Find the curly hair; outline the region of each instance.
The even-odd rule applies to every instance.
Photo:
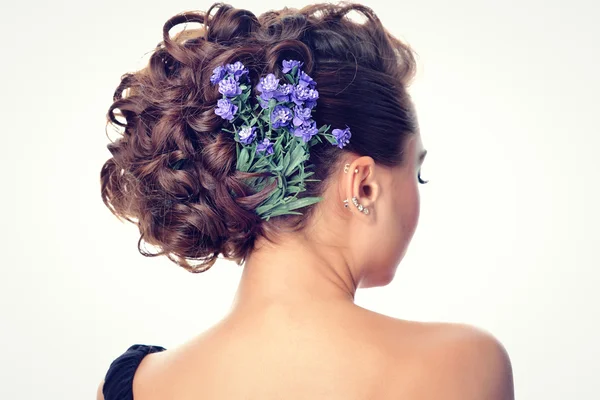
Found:
[[[231,135],[222,131],[224,121],[213,112],[220,95],[210,80],[213,68],[240,60],[249,70],[249,76],[254,85],[263,74],[271,72],[281,78],[281,60],[293,58],[304,62],[304,70],[318,82],[319,98],[314,117],[319,125],[351,126],[353,140],[342,150],[329,144],[312,146],[310,157],[317,181],[308,183],[303,196],[318,196],[323,193],[328,177],[345,152],[371,156],[380,165],[393,166],[402,163],[405,138],[417,129],[411,101],[406,89],[416,72],[416,62],[411,47],[389,34],[371,8],[355,3],[315,4],[299,9],[285,8],[255,16],[252,12],[217,2],[205,12],[186,12],[173,16],[163,25],[163,39],[152,53],[147,66],[138,71],[122,75],[107,114],[107,124],[124,130],[119,138],[106,146],[112,155],[101,168],[101,195],[104,203],[114,215],[137,225],[140,231],[138,250],[145,256],[163,255],[190,272],[204,272],[212,266],[220,254],[241,265],[253,249],[256,238],[262,236],[271,241],[281,229],[301,230],[313,212],[314,206],[304,209],[304,215],[284,215],[264,222],[253,210],[270,195],[273,185],[258,191],[244,183],[250,174],[236,170],[236,143]],[[169,32],[174,26],[190,22],[201,23],[200,29],[185,29],[171,38]],[[142,242],[156,246],[160,251],[151,253],[141,248]],[[352,11],[363,15],[363,21],[354,21],[349,15]]]

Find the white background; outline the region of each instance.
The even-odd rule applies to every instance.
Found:
[[[599,91],[600,7],[596,1],[403,1],[396,5],[366,0],[392,32],[410,43],[419,55],[419,73],[411,89],[418,110],[424,143],[429,152],[422,175],[431,182],[423,187],[421,222],[410,249],[393,282],[387,287],[358,291],[357,304],[395,317],[419,320],[466,322],[490,331],[505,344],[513,363],[517,399],[600,399],[599,338],[600,231],[599,150]],[[99,170],[110,154],[106,148],[105,115],[121,74],[142,67],[146,54],[161,40],[162,24],[181,10],[206,9],[212,3],[200,1],[17,2],[0,6],[1,29],[2,195],[1,342],[0,399],[91,399],[110,362],[134,342],[172,347],[209,327],[228,311],[242,268],[224,261],[202,275],[191,275],[164,258],[145,258],[137,252],[138,229],[118,222],[100,201]],[[284,4],[270,0],[232,3],[258,13]],[[296,7],[307,3],[291,1],[285,4]]]

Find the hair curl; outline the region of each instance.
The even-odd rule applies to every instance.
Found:
[[[303,229],[315,206],[304,209],[304,216],[286,215],[263,222],[253,210],[268,196],[272,186],[257,192],[243,182],[250,175],[236,170],[236,145],[232,135],[222,132],[223,120],[213,112],[220,95],[209,79],[215,67],[240,60],[250,70],[249,76],[255,86],[261,75],[272,72],[281,77],[281,60],[293,58],[303,61],[305,71],[315,79],[320,95],[314,116],[318,125],[351,126],[353,138],[343,150],[326,143],[311,148],[310,162],[315,164],[314,177],[322,181],[308,183],[304,196],[318,196],[323,193],[327,178],[344,151],[370,156],[385,167],[402,163],[402,150],[405,138],[416,130],[416,120],[406,88],[414,77],[416,64],[412,49],[391,35],[369,7],[350,3],[310,5],[299,10],[288,8],[264,13],[257,18],[252,12],[217,2],[205,12],[186,12],[173,16],[163,26],[163,37],[143,69],[122,76],[107,114],[107,123],[124,129],[122,136],[106,146],[112,155],[101,168],[101,193],[104,204],[118,217],[136,224],[141,234],[137,249],[145,256],[167,255],[169,259],[191,272],[203,272],[212,266],[220,254],[241,264],[252,250],[259,234],[272,241],[271,234],[282,228]],[[169,32],[177,24],[195,22],[202,24],[201,29],[185,29],[171,39]],[[159,253],[150,253],[141,248],[142,241],[160,247]],[[364,22],[356,22],[349,17],[350,11],[364,15]],[[201,261],[192,266],[188,260]]]

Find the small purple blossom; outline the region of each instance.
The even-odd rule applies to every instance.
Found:
[[[210,78],[210,82],[213,84],[218,84],[225,76],[227,71],[226,70],[223,66],[218,66],[213,70],[213,74]]]
[[[303,66],[303,62],[302,62],[295,60],[283,60],[283,64],[282,62],[283,67],[282,71],[283,73],[287,73],[291,71],[294,67],[298,67],[299,68]]]
[[[306,87],[299,84],[295,87],[293,92],[290,97],[293,102],[297,105],[312,108],[316,105],[316,100],[318,99],[319,95],[317,90]]]
[[[240,142],[245,145],[249,144],[255,139],[256,135],[256,127],[255,127],[243,126],[238,133],[239,134]]]
[[[256,148],[257,153],[261,152],[266,151],[266,154],[271,154],[274,152],[273,145],[274,144],[270,143],[269,138],[265,138],[262,142],[257,145],[257,150]]]
[[[234,62],[236,63],[231,64],[227,64],[225,68],[226,68],[227,72],[228,72],[233,75],[236,80],[239,80],[242,75],[248,74],[249,71],[245,68],[244,64],[239,61]]]
[[[265,77],[261,78],[256,88],[261,94],[261,98],[266,101],[270,100],[274,96],[279,84],[279,80],[274,74],[270,73]]]
[[[317,99],[319,98],[319,94],[317,90],[315,89],[310,89],[308,93],[308,98],[306,101],[305,106],[311,109],[315,107],[317,103]]]
[[[217,108],[215,108],[215,114],[219,115],[222,118],[229,121],[233,121],[236,111],[237,113],[238,107],[227,99],[219,99],[217,102]]]
[[[337,145],[340,149],[344,147],[345,145],[349,143],[349,140],[351,137],[350,127],[346,127],[346,129],[333,129],[332,134],[338,142]]]
[[[272,127],[276,129],[285,126],[287,126],[294,116],[289,108],[282,105],[276,105],[271,114],[271,119]]]
[[[294,112],[293,125],[297,127],[305,123],[310,119],[312,110],[309,108],[304,108],[300,106],[295,106],[294,108]]]
[[[278,90],[281,94],[286,95],[291,95],[294,89],[294,86],[291,84],[284,84],[279,86]]]
[[[277,101],[282,102],[289,102],[290,100],[290,95],[293,91],[294,86],[290,84],[283,84],[285,85],[280,85],[277,89],[273,94],[273,96]]]
[[[219,82],[219,92],[224,95],[228,97],[233,97],[238,95],[242,93],[242,89],[240,87],[238,83],[233,76],[229,76]]]
[[[312,138],[312,137],[318,133],[318,129],[315,121],[309,121],[307,123],[295,128],[292,133],[297,137],[301,137],[304,142],[309,142]]]
[[[309,87],[312,89],[314,89],[316,85],[316,82],[308,75],[303,71],[299,71],[299,80],[298,84],[304,87]]]

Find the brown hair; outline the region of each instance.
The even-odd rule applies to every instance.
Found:
[[[315,206],[299,210],[305,215],[284,215],[264,222],[253,210],[269,195],[270,186],[257,193],[243,181],[249,174],[236,170],[236,143],[231,134],[222,131],[224,121],[214,113],[216,102],[222,96],[210,81],[213,68],[240,60],[248,69],[251,81],[256,84],[261,76],[271,71],[281,78],[281,62],[285,59],[297,59],[304,62],[303,70],[316,80],[319,98],[314,117],[319,126],[326,124],[342,128],[349,125],[353,134],[350,142],[343,150],[328,143],[311,147],[310,161],[320,182],[308,182],[303,196],[320,196],[323,192],[329,175],[343,153],[347,151],[370,156],[383,166],[394,166],[403,162],[402,151],[405,138],[416,130],[416,120],[406,88],[414,77],[416,64],[412,48],[390,35],[370,7],[349,3],[311,5],[299,10],[287,8],[267,12],[257,17],[249,11],[217,2],[206,12],[186,12],[170,18],[163,26],[163,40],[157,46],[145,68],[122,76],[107,115],[108,123],[124,128],[122,136],[106,146],[113,156],[103,165],[101,172],[101,193],[104,204],[116,215],[138,225],[141,234],[137,249],[145,256],[167,255],[172,261],[193,273],[210,269],[220,254],[241,264],[252,250],[256,238],[261,235],[272,241],[272,234],[281,229],[303,229]],[[196,21],[204,26],[200,29],[185,29],[172,39],[168,33],[173,26]],[[141,248],[142,241],[160,247],[159,253],[150,253]],[[347,16],[352,11],[363,15],[365,21],[357,22]],[[196,265],[190,265],[189,260],[201,261]]]

